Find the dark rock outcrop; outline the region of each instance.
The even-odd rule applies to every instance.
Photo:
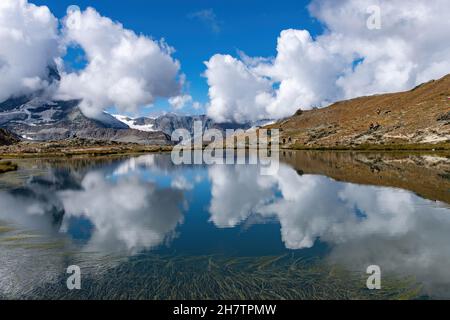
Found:
[[[0,145],[11,145],[19,142],[20,140],[20,138],[16,135],[8,130],[1,128],[0,129]]]

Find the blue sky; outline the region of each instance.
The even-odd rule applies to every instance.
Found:
[[[307,10],[308,0],[285,0],[280,6],[280,1],[268,0],[224,0],[220,1],[212,0],[130,0],[126,1],[116,0],[112,1],[98,0],[30,0],[36,5],[47,5],[58,18],[65,16],[67,7],[71,5],[76,5],[83,9],[89,6],[93,7],[101,14],[121,23],[127,28],[157,39],[165,38],[169,45],[176,49],[174,57],[181,62],[181,71],[186,74],[189,85],[188,91],[195,100],[204,103],[208,100],[207,94],[208,90],[206,79],[202,77],[205,67],[203,63],[216,53],[237,55],[237,51],[240,50],[251,56],[274,56],[276,52],[276,41],[279,34],[282,30],[290,28],[309,30],[313,36],[322,32],[322,27],[315,19],[311,18]],[[149,113],[157,113],[170,108],[167,101],[158,101],[154,108],[150,109]],[[77,54],[73,52],[65,59],[74,66],[80,65],[79,61],[75,61]],[[195,13],[202,12],[204,16],[206,11],[215,14],[215,23]],[[185,113],[200,112],[205,112],[183,109]]]

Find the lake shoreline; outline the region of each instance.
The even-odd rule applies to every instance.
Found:
[[[27,143],[21,143],[11,146],[4,146],[0,147],[0,159],[17,159],[40,158],[67,157],[67,158],[89,156],[120,156],[159,153],[164,152],[171,152],[174,146],[161,146],[114,143],[110,143],[88,142],[87,145],[80,145],[75,141],[67,141],[59,142],[55,141],[46,143],[42,142]],[[438,144],[418,144],[384,145],[374,144],[351,146],[335,146],[331,147],[325,146],[312,146],[302,145],[280,146],[280,151],[320,151],[351,152],[382,152],[391,153],[396,152],[403,153],[407,152],[416,153],[431,153],[450,152],[450,143],[440,143]]]
[[[168,152],[172,150],[172,146],[145,145],[118,143],[109,142],[105,143],[96,141],[88,141],[71,140],[67,141],[37,142],[24,142],[9,146],[4,146],[0,147],[0,159],[17,159],[40,158],[45,158],[62,157],[67,158],[89,156],[95,157],[100,156],[130,155],[137,154]]]
[[[446,143],[441,143],[433,144],[429,143],[421,144],[392,144],[388,145],[384,144],[364,144],[351,146],[347,145],[331,146],[323,146],[294,145],[281,148],[284,150],[296,150],[319,151],[395,151],[450,151],[450,143],[444,142]]]

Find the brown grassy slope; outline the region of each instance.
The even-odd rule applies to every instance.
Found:
[[[326,108],[302,112],[268,127],[281,129],[281,142],[288,147],[299,147],[304,146],[315,147],[326,146],[324,147],[350,146],[370,144],[400,144],[450,142],[450,74],[441,79],[421,85],[410,91],[398,93],[363,97],[336,103]]]

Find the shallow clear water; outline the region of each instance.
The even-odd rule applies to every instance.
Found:
[[[19,171],[0,177],[0,298],[50,298],[140,299],[260,298],[288,299],[421,298],[450,297],[450,211],[445,203],[447,179],[444,175],[429,182],[425,180],[437,173],[446,171],[446,158],[439,158],[441,167],[411,164],[411,158],[391,158],[298,152],[283,155],[279,172],[272,176],[261,176],[258,167],[253,165],[173,166],[169,154],[98,160],[29,160],[21,162]],[[74,263],[82,269],[82,290],[70,292],[66,287],[66,268]],[[382,290],[375,292],[366,289],[366,268],[371,265],[379,265],[382,271]],[[415,195],[420,192],[427,193],[427,183],[436,188],[436,198]],[[414,182],[407,174],[424,171]],[[392,163],[406,163],[398,167],[392,167]]]

